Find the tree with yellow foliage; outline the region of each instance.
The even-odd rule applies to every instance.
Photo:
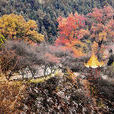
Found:
[[[21,15],[10,14],[8,15],[3,15],[0,19],[0,36],[2,36],[6,39],[15,40],[31,40],[36,42],[40,42],[44,41],[44,37],[43,35],[38,33],[37,30],[37,25],[35,21],[31,20],[26,21]]]

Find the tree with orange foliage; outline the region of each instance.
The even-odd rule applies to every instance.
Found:
[[[24,16],[19,15],[12,14],[8,15],[3,15],[0,19],[0,35],[1,35],[7,39],[13,40],[17,39],[16,40],[18,39],[23,40],[31,40],[36,42],[40,42],[44,40],[44,36],[43,35],[38,33],[37,30],[37,25],[35,21],[31,20],[26,21],[23,17]]]
[[[80,38],[81,40],[84,36],[89,34],[88,32],[90,31],[85,30],[85,23],[86,19],[83,15],[79,15],[77,12],[73,15],[74,14],[70,14],[67,18],[59,17],[58,19],[59,27],[58,25],[59,32],[59,36],[55,43],[55,45],[61,45],[66,46],[66,47],[71,49],[73,52],[75,57],[78,57],[86,55],[83,52],[83,47],[85,47],[85,44],[82,42],[81,42]]]

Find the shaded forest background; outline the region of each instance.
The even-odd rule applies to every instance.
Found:
[[[96,8],[102,8],[107,5],[111,5],[114,9],[114,1],[112,0],[0,0],[0,16],[2,16],[5,14],[12,14],[10,13],[21,14],[27,20],[31,19],[36,21],[36,22],[38,25],[38,32],[43,34],[45,36],[45,40],[50,43],[54,43],[52,42],[55,41],[57,34],[58,29],[58,24],[57,19],[59,16],[66,17],[70,14],[73,13],[73,15],[76,11],[80,14],[86,14],[90,12],[91,12],[92,8],[98,7]]]

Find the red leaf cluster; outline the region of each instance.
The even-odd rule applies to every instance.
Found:
[[[60,45],[60,44],[64,45],[68,43],[74,39],[80,39],[84,36],[82,35],[81,37],[80,32],[79,28],[80,30],[82,27],[82,30],[85,26],[85,22],[86,18],[82,15],[80,15],[77,13],[73,14],[75,15],[71,14],[66,18],[60,17],[58,19],[59,27],[58,25],[59,32],[59,36],[57,40],[56,41],[56,45]]]

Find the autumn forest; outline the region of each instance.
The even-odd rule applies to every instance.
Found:
[[[0,0],[0,114],[35,114],[39,113],[44,114],[79,114],[114,114],[114,4],[113,0]]]

